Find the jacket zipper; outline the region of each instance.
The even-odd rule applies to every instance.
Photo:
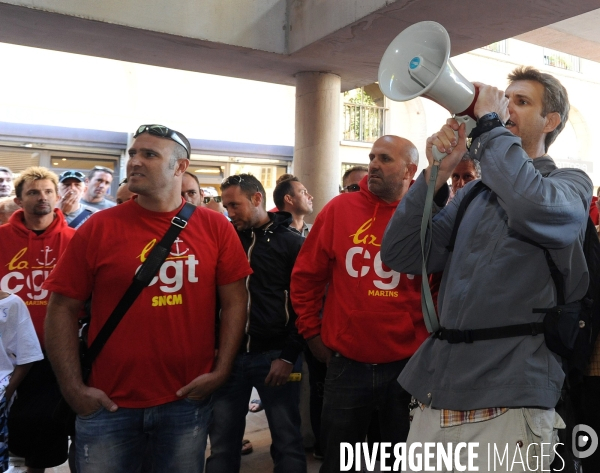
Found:
[[[248,297],[247,310],[247,320],[245,328],[245,332],[247,336],[246,349],[249,353],[250,349],[251,336],[249,334],[250,317],[251,307],[251,296],[249,286],[251,275],[249,275],[246,280],[246,288]],[[256,233],[252,229],[252,242],[248,250],[248,263],[250,264],[253,249],[256,243]]]
[[[289,318],[290,319],[288,306],[289,300],[288,290],[284,290],[285,296],[285,304],[284,306],[285,310],[286,320],[285,326],[287,326],[289,322]]]

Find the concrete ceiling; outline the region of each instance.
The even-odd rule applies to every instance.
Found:
[[[375,10],[339,28],[339,22],[330,22],[335,31],[324,32],[313,42],[310,28],[315,19],[310,17],[311,9],[298,13],[298,5],[319,6],[328,10],[322,14],[335,17],[335,8],[344,8],[348,0],[328,3],[324,0],[282,0],[287,6],[283,27],[287,32],[284,51],[280,53],[225,43],[166,33],[149,27],[143,28],[97,20],[91,15],[57,13],[39,1],[33,3],[36,9],[14,2],[0,2],[0,42],[9,43],[179,69],[289,85],[294,85],[294,74],[304,71],[332,72],[341,76],[343,91],[374,82],[381,56],[392,39],[406,27],[416,22],[430,20],[442,23],[449,32],[452,43],[452,56],[460,54],[505,38],[513,37],[600,62],[600,0],[508,0],[492,3],[479,0],[423,0],[371,1]],[[312,41],[294,50],[288,42],[293,27],[295,37],[309,37]],[[272,22],[273,31],[282,29],[282,23]],[[227,18],[221,19],[227,25]]]
[[[517,36],[518,39],[541,46],[546,47],[594,61],[600,62],[600,8],[584,14],[573,17]]]

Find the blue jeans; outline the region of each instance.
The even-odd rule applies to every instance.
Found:
[[[340,442],[352,443],[364,442],[373,416],[379,419],[380,441],[393,443],[405,442],[410,428],[409,415],[409,405],[412,397],[397,383],[397,378],[408,360],[404,360],[383,364],[372,364],[360,363],[335,354],[331,359],[327,369],[321,429],[321,444],[324,449],[324,461],[319,473],[330,473],[339,472],[340,464]]]
[[[245,429],[248,404],[253,386],[257,389],[263,404],[272,437],[271,453],[274,463],[274,473],[306,473],[306,460],[300,428],[299,400],[300,382],[289,382],[282,386],[265,386],[264,382],[270,370],[271,362],[279,357],[280,351],[275,350],[262,353],[240,353],[236,358],[231,376],[225,385],[214,393],[214,418],[209,430],[211,445],[211,454],[206,463],[206,473],[236,473],[240,470],[242,440]],[[295,365],[295,371],[300,371],[301,359]]]
[[[128,473],[141,471],[142,464],[149,466],[156,472],[200,473],[203,471],[208,425],[210,421],[212,409],[211,400],[195,401],[186,399],[153,407],[136,409],[120,408],[112,414],[103,408],[85,417],[78,416],[76,422],[76,450],[78,473]]]

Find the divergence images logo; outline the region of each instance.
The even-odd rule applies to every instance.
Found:
[[[598,447],[598,436],[592,428],[584,424],[579,424],[574,427],[572,437],[572,450],[575,457],[581,459],[589,457],[595,452]]]

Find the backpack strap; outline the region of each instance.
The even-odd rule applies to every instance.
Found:
[[[446,248],[451,252],[453,251],[459,226],[469,205],[474,199],[478,195],[486,189],[490,189],[480,179],[469,191],[463,198],[459,206],[455,220],[454,226],[451,235],[449,242]]]
[[[442,327],[431,336],[441,340],[445,340],[452,344],[461,343],[472,343],[476,341],[497,339],[514,337],[519,336],[534,336],[544,333],[544,325],[541,321],[540,323],[532,323],[520,324],[497,327],[468,330],[448,329]]]
[[[68,226],[75,229],[88,218],[94,213],[89,209],[85,208],[84,208],[77,217],[68,224]]]
[[[489,328],[469,330],[447,329],[441,326],[432,336],[441,340],[446,340],[450,343],[471,343],[475,341],[507,338],[519,336],[534,336],[544,333],[544,323],[528,323]],[[458,209],[454,225],[449,242],[446,248],[451,252],[454,250],[455,243],[459,227],[469,205],[477,195],[489,188],[480,179],[469,191],[463,198]],[[557,301],[558,305],[563,305],[565,300],[564,293],[565,284],[563,276],[553,260],[548,250],[532,240],[527,239],[525,240],[543,250],[545,255],[550,272],[557,291]],[[546,312],[552,309],[534,309],[534,312]]]

